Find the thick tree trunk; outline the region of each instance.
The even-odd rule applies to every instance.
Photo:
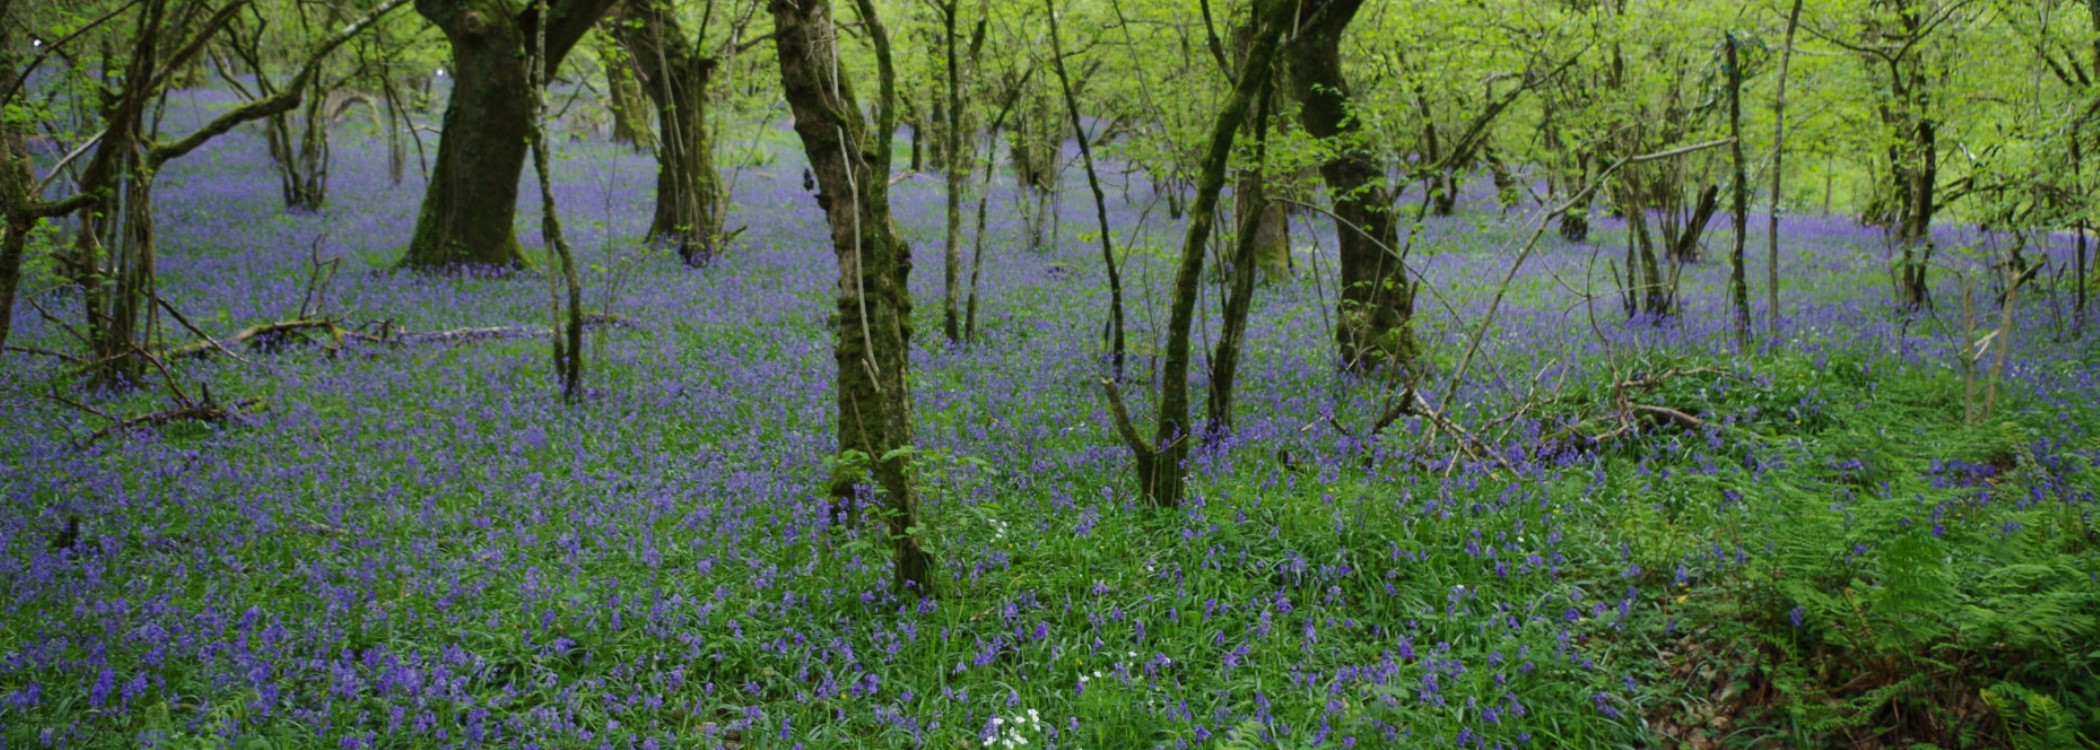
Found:
[[[1304,28],[1284,53],[1295,100],[1301,103],[1300,118],[1309,135],[1339,144],[1334,156],[1320,167],[1332,195],[1337,222],[1341,284],[1336,334],[1340,357],[1345,366],[1355,368],[1412,361],[1416,353],[1412,325],[1414,288],[1402,260],[1392,254],[1398,247],[1398,233],[1389,190],[1384,186],[1380,167],[1368,152],[1340,145],[1352,142],[1360,127],[1348,110],[1350,93],[1340,65],[1339,45],[1344,30],[1362,4],[1362,0],[1328,0],[1329,7],[1316,25]]]
[[[518,267],[525,261],[514,227],[519,184],[528,151],[530,104],[525,63],[531,28],[540,21],[530,9],[522,10],[506,0],[415,0],[416,10],[444,33],[452,49],[453,90],[444,117],[437,156],[415,230],[402,266],[429,269],[467,266]],[[613,0],[564,0],[552,4],[547,32],[547,69],[551,74],[584,32],[602,16]]]
[[[911,299],[908,284],[910,249],[894,232],[887,199],[888,144],[881,139],[891,131],[894,74],[888,62],[886,34],[864,0],[861,19],[876,42],[884,79],[880,122],[872,134],[849,84],[839,72],[836,29],[827,0],[772,0],[768,7],[776,23],[775,37],[784,91],[820,190],[818,198],[826,213],[838,266],[838,298],[833,317],[838,384],[838,437],[840,449],[867,455],[888,507],[887,526],[895,545],[896,586],[924,595],[933,594],[932,561],[914,535],[916,499],[908,457],[898,451],[914,445],[910,380]]]
[[[1289,244],[1288,213],[1283,203],[1266,200],[1262,176],[1251,171],[1239,175],[1234,188],[1234,212],[1236,230],[1248,226],[1236,217],[1259,214],[1252,227],[1253,250],[1252,263],[1264,278],[1279,278],[1289,275]],[[1250,127],[1250,131],[1258,130],[1259,126]]]
[[[642,89],[656,106],[659,130],[657,200],[649,232],[650,238],[674,244],[686,265],[699,267],[714,259],[722,232],[724,199],[707,122],[707,90],[717,61],[705,56],[688,41],[668,0],[633,0],[622,13],[631,23],[621,23],[622,33],[644,85]]]

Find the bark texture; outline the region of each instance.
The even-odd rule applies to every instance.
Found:
[[[1113,386],[1110,391],[1121,436],[1136,455],[1137,474],[1147,498],[1156,506],[1171,507],[1180,504],[1185,492],[1184,466],[1190,451],[1191,425],[1188,391],[1192,331],[1205,254],[1213,230],[1235,136],[1244,126],[1255,101],[1269,88],[1279,40],[1295,4],[1286,0],[1260,0],[1255,6],[1254,31],[1242,75],[1210,126],[1173,288],[1166,347],[1161,366],[1159,407],[1153,434],[1147,443],[1130,425]]]
[[[1319,169],[1333,196],[1340,255],[1340,298],[1336,331],[1339,356],[1345,366],[1356,368],[1412,361],[1416,351],[1412,323],[1415,290],[1402,259],[1392,255],[1399,242],[1390,192],[1375,158],[1360,149],[1342,147]],[[1340,43],[1344,30],[1362,5],[1362,0],[1304,0],[1321,7],[1313,22],[1283,52],[1293,96],[1300,104],[1301,123],[1310,135],[1342,145],[1353,141],[1361,126],[1349,114],[1350,90],[1341,68]]]
[[[401,265],[414,268],[521,267],[525,261],[514,227],[520,179],[528,153],[531,107],[525,60],[540,21],[536,13],[509,0],[415,0],[416,10],[444,33],[452,49],[453,90],[444,117],[435,163],[413,236]],[[547,70],[551,73],[582,36],[606,11],[614,0],[563,0],[549,4],[551,22],[546,30]]]
[[[906,449],[914,445],[910,379],[911,299],[907,281],[911,267],[909,247],[894,231],[887,201],[889,106],[878,107],[880,122],[871,132],[851,86],[839,71],[836,27],[827,0],[772,0],[768,7],[775,21],[775,41],[785,96],[795,116],[795,128],[809,158],[837,260],[838,296],[833,321],[837,370],[838,438],[841,450],[866,454],[886,505],[885,521],[895,546],[895,583],[902,590],[933,594],[932,561],[914,536],[916,496]],[[864,2],[862,20],[877,44],[884,80],[882,102],[895,101],[885,33]]]
[[[622,13],[621,33],[643,85],[642,90],[656,107],[659,134],[658,147],[657,200],[649,232],[650,238],[674,245],[687,266],[703,266],[716,255],[723,228],[724,197],[721,180],[713,160],[713,148],[707,122],[707,89],[718,62],[702,53],[684,34],[669,0],[629,0]]]

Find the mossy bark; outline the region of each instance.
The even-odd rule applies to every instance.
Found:
[[[1150,445],[1134,445],[1140,481],[1149,500],[1156,506],[1178,506],[1185,493],[1184,467],[1192,443],[1188,380],[1192,359],[1192,330],[1204,259],[1213,228],[1235,136],[1243,127],[1254,104],[1274,82],[1271,72],[1282,32],[1286,28],[1293,3],[1283,0],[1259,0],[1256,5],[1254,31],[1241,78],[1211,124],[1197,182],[1197,189],[1176,272],[1165,351],[1162,359],[1159,410]]]
[[[932,559],[920,546],[916,534],[916,494],[907,450],[914,443],[910,379],[911,297],[907,282],[911,267],[910,248],[893,230],[887,195],[889,106],[879,106],[880,123],[871,130],[848,81],[838,73],[835,27],[827,0],[773,0],[768,7],[776,22],[775,37],[784,91],[795,117],[795,129],[807,152],[837,259],[838,289],[833,322],[837,371],[838,440],[841,450],[867,454],[886,506],[885,521],[895,549],[895,583],[900,590],[933,594]],[[886,35],[864,1],[862,19],[876,43],[884,78],[882,101],[894,102],[894,74],[888,63]]]
[[[623,9],[620,30],[643,84],[641,88],[656,107],[659,134],[657,199],[648,236],[675,245],[683,262],[693,266],[704,265],[715,256],[722,232],[724,200],[721,180],[713,159],[713,148],[707,124],[707,88],[717,63],[688,43],[672,9],[665,0],[633,0]]]
[[[536,13],[506,0],[415,0],[416,10],[441,30],[451,45],[453,89],[444,118],[436,158],[415,231],[401,265],[414,268],[517,267],[525,263],[514,225],[520,178],[528,152],[531,110],[525,49],[539,20]],[[585,31],[602,16],[613,0],[567,0],[550,4],[551,21],[546,34],[548,70],[555,69]]]
[[[610,43],[611,37],[621,31],[616,28],[604,28],[605,42],[597,47],[607,86],[607,107],[611,120],[613,141],[631,145],[640,151],[653,151],[657,146],[654,134],[648,122],[647,99],[635,74],[635,62],[620,44]]]
[[[1391,196],[1376,160],[1365,150],[1340,146],[1320,169],[1334,200],[1340,260],[1340,294],[1336,334],[1340,360],[1351,369],[1412,361],[1416,352],[1412,323],[1415,289],[1402,260],[1394,255],[1399,243]],[[1342,73],[1339,49],[1342,35],[1363,0],[1331,0],[1316,23],[1304,28],[1284,52],[1293,95],[1300,104],[1300,121],[1310,135],[1339,145],[1353,142],[1360,126],[1348,111],[1351,92]]]

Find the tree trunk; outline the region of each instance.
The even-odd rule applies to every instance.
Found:
[[[437,157],[403,266],[430,269],[467,266],[518,267],[525,263],[514,225],[520,180],[528,151],[530,102],[525,65],[531,29],[539,20],[530,9],[519,10],[506,0],[415,0],[416,10],[444,33],[452,49],[453,90],[444,117]],[[601,17],[614,0],[562,0],[551,5],[547,42],[547,71],[551,74],[585,31]]]
[[[265,127],[270,156],[280,179],[280,185],[286,208],[292,212],[315,213],[325,204],[328,169],[331,155],[327,129],[326,96],[317,79],[308,83],[307,100],[297,119],[289,111],[267,118]],[[255,72],[259,86],[266,75],[258,66]],[[265,86],[262,90],[263,95],[271,94]]]
[[[1460,184],[1458,168],[1454,166],[1445,166],[1429,177],[1429,184],[1433,194],[1432,212],[1435,216],[1448,217],[1455,213],[1457,194]]]
[[[707,89],[718,61],[705,56],[688,41],[668,0],[635,0],[622,13],[633,22],[619,25],[642,79],[644,92],[656,104],[659,130],[657,200],[649,232],[651,239],[675,244],[682,260],[689,266],[701,266],[714,259],[722,232],[724,200],[721,180],[714,163],[711,135],[707,125]]]
[[[0,118],[0,211],[4,211],[5,235],[0,241],[0,360],[5,358],[4,350],[11,331],[12,314],[29,233],[39,220],[28,212],[39,196],[26,145],[25,131],[28,124],[17,118]],[[0,0],[0,70],[20,71],[20,54],[13,35],[14,23],[4,14],[11,2]],[[0,101],[0,105],[13,106],[14,101]]]
[[[1398,236],[1389,189],[1384,186],[1379,165],[1366,150],[1341,145],[1353,142],[1361,127],[1349,111],[1350,93],[1341,69],[1339,47],[1343,32],[1363,0],[1329,0],[1329,7],[1316,25],[1305,28],[1284,52],[1294,98],[1301,103],[1300,120],[1310,135],[1338,144],[1334,156],[1320,167],[1334,201],[1340,257],[1340,296],[1336,334],[1341,362],[1352,368],[1411,361],[1416,354],[1411,320],[1415,290],[1402,260],[1395,256]]]
[[[1281,224],[1283,216],[1269,217],[1270,208],[1281,214],[1280,205],[1267,201],[1264,175],[1272,85],[1263,87],[1256,118],[1250,121],[1255,141],[1254,162],[1239,182],[1235,196],[1241,207],[1235,212],[1237,227],[1234,249],[1227,270],[1230,283],[1223,307],[1221,333],[1213,355],[1208,397],[1210,433],[1223,434],[1231,431],[1233,420],[1233,392],[1258,270],[1268,237],[1267,225]]]
[[[818,199],[826,213],[838,266],[838,299],[833,317],[838,384],[838,438],[841,452],[855,451],[867,456],[887,504],[887,529],[895,545],[896,587],[923,595],[933,594],[932,561],[914,536],[916,501],[907,448],[913,446],[912,403],[910,388],[910,251],[893,229],[887,197],[888,145],[882,138],[893,131],[894,71],[889,62],[887,37],[867,0],[860,0],[861,19],[874,41],[883,80],[878,123],[872,133],[848,82],[839,72],[836,30],[828,0],[771,0],[769,10],[776,22],[775,38],[785,96],[795,116],[795,126],[820,189]]]
[[[1289,275],[1289,243],[1288,214],[1283,203],[1266,200],[1262,176],[1250,170],[1238,176],[1234,190],[1234,212],[1236,229],[1247,228],[1249,224],[1236,218],[1255,213],[1257,219],[1251,227],[1253,243],[1251,262],[1264,278],[1279,278]],[[1250,134],[1262,130],[1263,126],[1250,124]]]
[[[650,127],[644,107],[648,100],[635,73],[636,64],[627,50],[617,43],[603,43],[598,46],[600,62],[604,70],[607,89],[607,104],[612,123],[612,138],[615,142],[630,144],[638,151],[654,151],[658,145]],[[608,37],[620,37],[627,31],[615,23],[601,28]]]
[[[943,333],[950,343],[964,342],[964,322],[961,307],[961,223],[961,203],[967,177],[968,159],[962,155],[964,136],[962,125],[961,77],[956,45],[958,0],[942,0],[938,7],[942,14],[943,42],[942,47],[945,63],[946,101],[935,104],[936,119],[941,126],[937,163],[945,174],[944,218],[945,226],[943,265]]]
[[[1191,337],[1204,257],[1212,230],[1235,135],[1243,127],[1254,102],[1270,85],[1279,40],[1295,4],[1286,0],[1256,0],[1251,45],[1241,77],[1210,127],[1174,284],[1165,351],[1161,366],[1159,407],[1153,434],[1146,443],[1130,424],[1112,387],[1119,433],[1136,455],[1137,473],[1147,498],[1158,507],[1178,506],[1185,492],[1183,470],[1190,448],[1188,377],[1191,361]]]
[[[1768,269],[1768,334],[1775,344],[1779,341],[1781,311],[1779,294],[1780,286],[1778,239],[1778,214],[1781,204],[1784,163],[1786,87],[1795,36],[1803,0],[1794,0],[1788,18],[1778,71],[1774,104],[1774,140],[1771,166],[1770,211],[1768,215],[1767,261]]]
[[[1725,38],[1725,51],[1728,80],[1728,107],[1731,141],[1730,147],[1733,172],[1731,186],[1733,229],[1729,286],[1734,315],[1734,328],[1738,349],[1747,351],[1749,347],[1750,326],[1746,274],[1746,246],[1748,177],[1741,137],[1741,119],[1740,96],[1742,77],[1738,56],[1737,41],[1732,33]],[[1687,232],[1697,234],[1704,226],[1693,226]]]

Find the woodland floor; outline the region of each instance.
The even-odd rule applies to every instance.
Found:
[[[943,594],[925,602],[895,598],[877,530],[835,526],[821,502],[832,439],[831,254],[790,133],[773,126],[724,147],[742,233],[730,254],[701,271],[633,245],[648,218],[650,157],[585,138],[559,148],[557,197],[586,273],[587,307],[628,322],[592,330],[585,403],[561,402],[541,336],[404,345],[300,343],[184,362],[175,375],[229,403],[259,399],[234,425],[180,423],[83,442],[106,422],[47,397],[54,388],[117,416],[168,408],[163,389],[81,395],[62,360],[8,353],[0,388],[0,747],[927,747],[1442,746],[2004,745],[2023,738],[2100,737],[2099,338],[2072,330],[2067,239],[2020,301],[1992,417],[1966,420],[1960,277],[1993,300],[1982,261],[1995,238],[1947,226],[1935,313],[1905,319],[1890,312],[1882,236],[1840,217],[1783,219],[1784,339],[1737,355],[1725,311],[1725,223],[1683,278],[1684,314],[1664,322],[1625,319],[1606,262],[1623,256],[1623,225],[1601,217],[1589,246],[1548,239],[1524,266],[1447,413],[1494,448],[1469,455],[1410,416],[1371,440],[1382,384],[1339,375],[1331,362],[1332,226],[1317,214],[1293,220],[1296,276],[1264,285],[1256,302],[1234,434],[1199,449],[1186,508],[1146,509],[1095,385],[1106,294],[1084,190],[1068,189],[1053,243],[1029,249],[1006,180],[993,195],[977,346],[951,347],[939,339],[940,179],[911,176],[894,189],[898,224],[916,252],[916,400],[927,547],[937,556]],[[236,132],[167,170],[158,183],[163,295],[215,337],[298,315],[313,253],[343,261],[319,310],[366,333],[547,324],[545,277],[429,277],[388,270],[411,232],[421,178],[390,185],[376,140],[345,130],[325,210],[285,214],[260,139]],[[1417,305],[1434,397],[1466,347],[1537,208],[1499,212],[1486,194],[1425,225],[1411,252],[1430,288]],[[1110,216],[1130,254],[1135,380],[1149,376],[1177,231],[1138,174],[1109,174]],[[65,333],[22,306],[14,343],[70,352]],[[54,313],[78,304],[36,260],[27,287]],[[1607,439],[1634,405],[1669,407],[1706,426],[1635,417],[1636,430]]]

